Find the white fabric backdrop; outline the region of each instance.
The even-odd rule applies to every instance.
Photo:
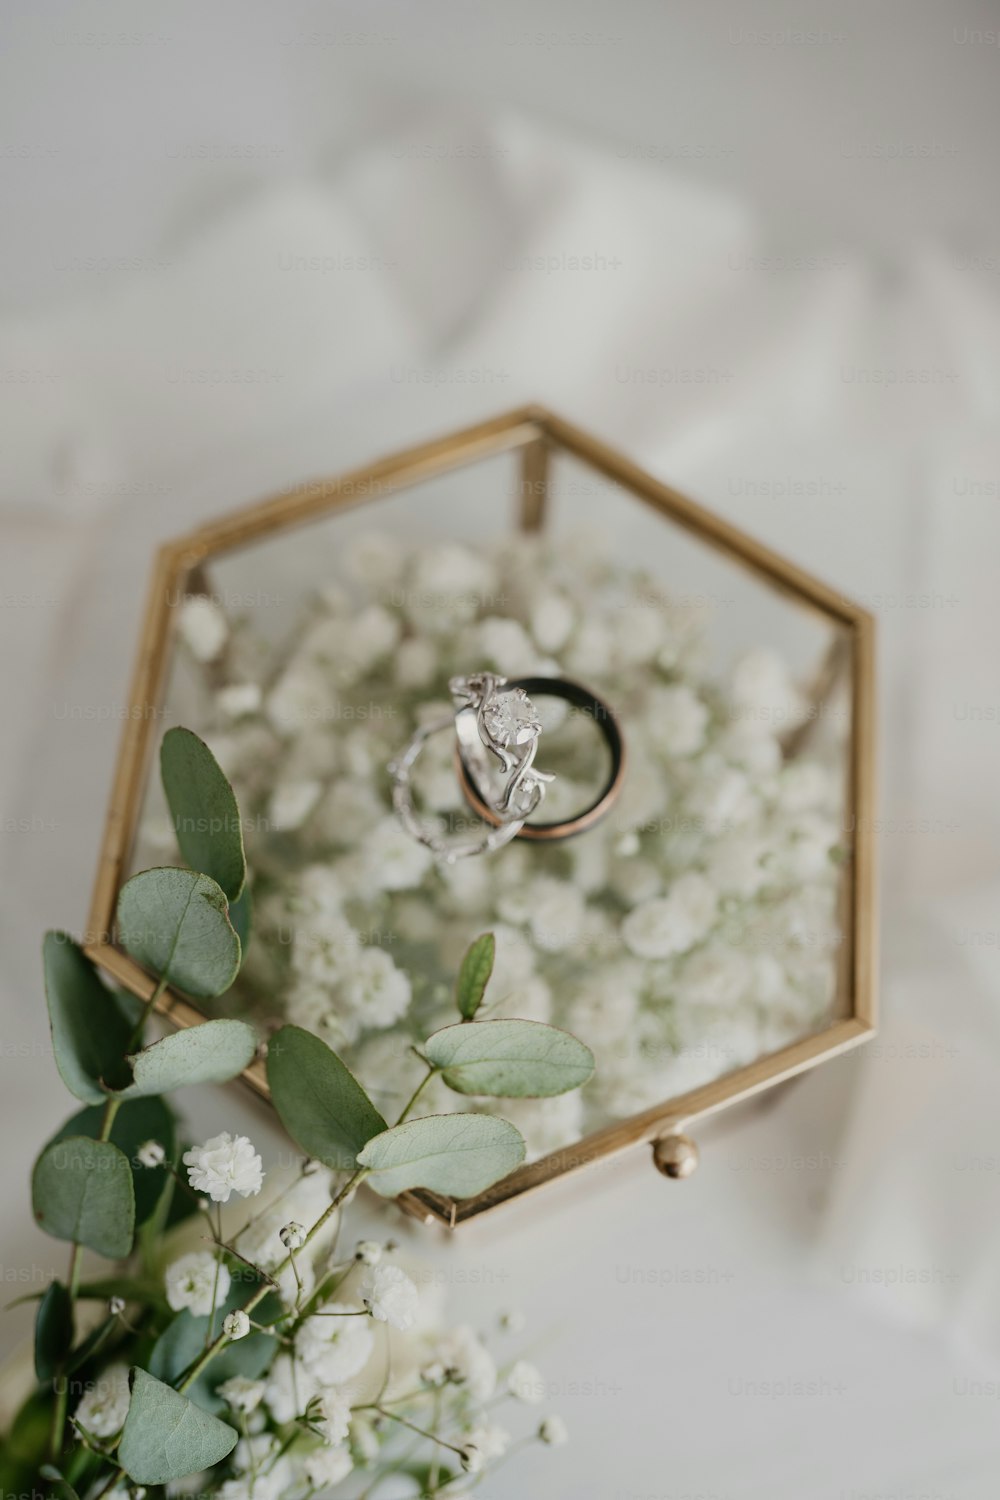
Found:
[[[109,199],[110,233],[91,210],[60,246],[60,279],[35,266],[31,230],[17,215],[9,257],[28,295],[0,321],[5,377],[2,455],[4,735],[0,774],[4,834],[2,1094],[8,1146],[0,1155],[0,1271],[12,1294],[54,1271],[60,1259],[29,1221],[27,1156],[66,1112],[48,1052],[37,960],[42,927],[82,925],[150,550],[157,539],[244,500],[535,397],[563,411],[876,609],[881,622],[885,1026],[875,1045],[800,1082],[767,1106],[702,1130],[703,1168],[686,1186],[661,1183],[642,1155],[463,1232],[456,1242],[418,1239],[462,1307],[524,1306],[574,1444],[533,1469],[530,1490],[554,1497],[904,1497],[991,1500],[996,1491],[1000,1331],[997,1219],[1000,1003],[996,774],[1000,705],[996,655],[1000,472],[1000,308],[991,224],[961,209],[976,198],[968,160],[983,149],[982,50],[950,95],[964,152],[938,189],[943,232],[866,246],[846,212],[842,236],[810,205],[807,253],[769,199],[779,190],[625,152],[595,104],[606,145],[520,112],[459,100],[417,104],[400,84],[379,113],[361,90],[322,113],[317,48],[297,63],[313,133],[339,148],[292,151],[268,103],[212,111],[202,95],[226,42],[215,14],[205,52],[195,49],[190,115],[157,138],[171,174],[168,214],[120,162],[116,180],[138,194],[133,213]],[[110,78],[118,111],[139,108],[121,81],[171,71],[148,44],[140,62],[93,46],[85,141],[122,124],[93,78]],[[60,184],[38,167],[40,222],[88,181],[102,198],[98,157],[72,171],[66,117],[47,127]],[[40,97],[63,88],[72,15],[56,6],[36,57]],[[231,1091],[191,1101],[206,1130],[244,1119],[277,1151],[269,1119]],[[209,139],[254,145],[251,173],[216,160],[204,174],[183,151]],[[44,113],[14,76],[25,147],[42,150]],[[627,36],[650,16],[640,5],[586,16]],[[72,258],[116,252],[139,262],[132,272],[73,270]],[[786,479],[821,483],[821,496],[747,494]],[[526,1493],[514,1464],[487,1487],[494,1500]],[[598,271],[566,270],[565,256],[604,256]],[[786,75],[800,90],[812,63],[803,50]],[[26,1328],[24,1314],[0,1325],[5,1348]],[[871,187],[873,241],[888,237]],[[956,224],[977,235],[975,253],[956,242]],[[583,107],[554,90],[566,120]],[[287,24],[291,36],[314,14],[304,7]],[[680,370],[725,372],[686,384]]]

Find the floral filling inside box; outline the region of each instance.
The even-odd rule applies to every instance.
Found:
[[[528,1143],[524,1184],[685,1122],[871,1033],[870,748],[867,619],[851,604],[828,612],[773,572],[781,562],[715,519],[661,487],[558,420],[532,410],[408,454],[365,476],[297,492],[177,544],[157,689],[163,724],[186,723],[206,739],[237,790],[253,886],[253,933],[243,971],[225,1006],[268,1028],[290,1019],[331,1043],[387,1114],[406,1100],[424,1073],[411,1043],[453,1019],[454,975],[471,940],[487,930],[497,939],[488,1015],[554,1022],[593,1048],[597,1071],[587,1087],[556,1099],[511,1101],[508,1112]],[[620,796],[605,816],[573,838],[548,842],[516,838],[496,851],[446,864],[409,834],[394,810],[389,766],[418,728],[450,712],[449,680],[474,671],[581,681],[613,709],[627,750]],[[606,771],[606,749],[585,714],[542,698],[539,767],[552,775],[544,818],[569,818],[592,797]],[[443,830],[476,823],[456,776],[453,740],[430,737],[415,773],[414,795]],[[119,873],[178,859],[157,776],[142,776]],[[419,1113],[439,1113],[469,1104],[434,1084],[422,1095]]]

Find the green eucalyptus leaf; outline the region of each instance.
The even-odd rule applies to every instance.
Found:
[[[214,1466],[231,1453],[238,1439],[237,1431],[137,1366],[131,1373],[131,1400],[117,1456],[127,1475],[141,1485],[164,1484]]]
[[[45,985],[56,1065],[63,1081],[71,1093],[86,1104],[103,1102],[102,1078],[123,1080],[123,1066],[132,1028],[114,996],[103,985],[93,964],[74,940],[65,934],[50,930],[45,936],[43,950]]]
[[[254,1030],[244,1022],[233,1019],[218,1019],[204,1022],[166,1036],[130,1058],[133,1070],[133,1083],[117,1096],[126,1099],[163,1094],[182,1086],[226,1081],[242,1073],[254,1058],[257,1044]]]
[[[181,726],[167,731],[162,740],[160,754],[162,782],[182,855],[191,869],[211,877],[222,889],[231,903],[239,897],[244,885],[246,868],[241,819],[236,797],[230,784],[207,745],[191,731]]]
[[[35,1164],[32,1177],[32,1205],[38,1225],[55,1238],[77,1242],[110,1259],[122,1258],[131,1250],[135,1210],[131,1169],[123,1152],[112,1144],[77,1135],[47,1146]]]
[[[120,1105],[113,1121],[109,1138],[128,1158],[132,1172],[135,1197],[135,1222],[137,1226],[145,1222],[154,1211],[167,1183],[172,1181],[166,1165],[150,1168],[142,1166],[137,1157],[138,1148],[149,1140],[158,1141],[164,1148],[167,1162],[173,1161],[175,1156],[175,1122],[173,1113],[162,1098],[151,1097],[130,1099]],[[80,1111],[66,1122],[50,1143],[54,1143],[73,1135],[84,1135],[96,1140],[102,1134],[105,1108],[93,1106]]]
[[[491,933],[485,933],[475,940],[466,952],[461,965],[456,987],[456,1000],[459,1011],[465,1021],[471,1021],[481,1005],[486,987],[492,974],[495,958],[495,936]]]
[[[35,1325],[34,1358],[36,1376],[42,1384],[51,1381],[61,1367],[72,1345],[73,1335],[73,1306],[68,1288],[57,1280],[53,1280],[46,1289],[38,1308]]]
[[[355,1078],[336,1055],[322,1040],[298,1026],[283,1026],[268,1043],[267,1076],[272,1100],[286,1130],[307,1155],[338,1169],[352,1169],[360,1151],[373,1138],[386,1130],[386,1123]]]
[[[201,999],[216,997],[230,987],[237,976],[241,960],[240,941],[229,920],[226,895],[216,882],[205,875],[172,867],[145,870],[130,879],[119,893],[117,912],[118,928],[124,948],[145,968],[186,993]]]
[[[442,1080],[457,1093],[498,1097],[535,1098],[553,1096],[578,1088],[592,1076],[595,1058],[588,1048],[574,1036],[557,1028],[536,1021],[501,1019],[449,1026],[431,1036],[423,1049],[428,1060],[441,1070]]]
[[[523,1161],[526,1147],[520,1134],[510,1123],[487,1115],[458,1113],[422,1117],[396,1126],[375,1137],[358,1155],[358,1164],[369,1169],[368,1183],[383,1196],[393,1196],[414,1188],[425,1188],[455,1197],[467,1197],[479,1193],[499,1181]]]

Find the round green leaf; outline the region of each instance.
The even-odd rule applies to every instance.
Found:
[[[238,1432],[141,1368],[135,1367],[131,1373],[131,1400],[118,1451],[119,1462],[130,1478],[143,1485],[164,1484],[213,1467],[228,1455],[236,1445]]]
[[[55,1279],[48,1286],[40,1302],[36,1316],[34,1350],[35,1371],[39,1382],[46,1383],[53,1379],[73,1344],[73,1318],[72,1301],[67,1287]]]
[[[182,855],[191,868],[214,879],[230,901],[236,901],[243,888],[246,870],[241,817],[233,789],[207,745],[192,731],[176,726],[164,734],[160,753],[162,782]]]
[[[384,1196],[393,1196],[414,1188],[425,1188],[454,1197],[468,1197],[483,1191],[508,1174],[523,1161],[526,1147],[520,1134],[510,1123],[487,1115],[458,1113],[422,1117],[396,1126],[373,1138],[358,1155],[358,1164],[369,1169],[368,1183]]]
[[[444,1082],[458,1093],[499,1097],[546,1097],[564,1093],[583,1085],[594,1071],[594,1056],[584,1044],[565,1031],[539,1022],[501,1019],[449,1026],[431,1036],[424,1047],[425,1056],[440,1070]]]
[[[353,1169],[358,1154],[371,1138],[386,1130],[386,1122],[355,1078],[337,1056],[320,1038],[297,1026],[283,1026],[268,1043],[267,1075],[272,1101],[288,1133],[306,1154],[336,1169]]]
[[[218,1019],[204,1022],[169,1035],[130,1058],[133,1071],[133,1083],[118,1094],[125,1099],[163,1094],[182,1086],[226,1081],[240,1074],[254,1058],[257,1043],[253,1029],[245,1023],[234,1019]]]
[[[137,1157],[138,1147],[150,1140],[158,1141],[164,1148],[167,1162],[173,1161],[175,1154],[175,1123],[172,1111],[160,1097],[130,1099],[120,1106],[113,1121],[109,1138],[128,1158],[132,1172],[135,1197],[135,1221],[137,1226],[145,1222],[155,1209],[170,1176],[166,1165],[152,1168],[142,1166]],[[55,1143],[73,1135],[84,1135],[96,1140],[101,1135],[104,1121],[104,1108],[94,1106],[80,1111],[65,1123],[49,1144]]]
[[[58,1239],[77,1242],[112,1260],[124,1257],[131,1250],[135,1213],[132,1175],[127,1158],[120,1149],[109,1142],[101,1142],[77,1135],[47,1146],[36,1162],[32,1177],[32,1203],[36,1220],[47,1233]]]
[[[186,993],[201,999],[216,997],[230,987],[238,974],[241,956],[240,941],[229,920],[226,894],[212,878],[191,871],[168,867],[143,871],[128,881],[119,894],[117,912],[119,932],[124,948],[145,968]]]
[[[132,1028],[117,1001],[101,982],[93,965],[75,941],[64,933],[49,931],[44,938],[43,952],[45,986],[56,1065],[64,1084],[75,1097],[89,1104],[103,1103],[104,1096],[100,1080],[123,1081],[121,1074]]]
[[[491,933],[486,933],[477,938],[465,953],[459,973],[456,989],[456,1000],[459,1012],[466,1021],[472,1020],[482,1002],[485,990],[493,970],[495,958],[495,936]]]

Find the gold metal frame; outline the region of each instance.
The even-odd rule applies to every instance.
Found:
[[[519,1169],[495,1187],[474,1198],[455,1202],[427,1193],[405,1195],[401,1203],[424,1220],[456,1224],[564,1174],[644,1142],[654,1142],[867,1040],[876,1025],[876,889],[873,822],[875,789],[874,619],[867,611],[750,536],[644,472],[629,459],[541,407],[532,405],[392,456],[374,464],[243,508],[162,546],[156,554],[96,878],[84,946],[90,957],[121,985],[144,1000],[152,997],[154,981],[114,943],[114,909],[135,836],[172,639],[172,603],[194,582],[207,559],[335,511],[345,510],[505,451],[521,450],[520,525],[534,531],[544,524],[550,456],[556,450],[570,454],[810,610],[842,628],[834,649],[850,671],[852,707],[847,806],[853,817],[853,837],[844,877],[844,976],[849,1012],[819,1032],[640,1114],[600,1130],[573,1146]],[[155,1008],[178,1027],[188,1027],[206,1019],[190,1001],[167,990]],[[267,1097],[263,1065],[256,1061],[243,1075],[254,1090]]]

